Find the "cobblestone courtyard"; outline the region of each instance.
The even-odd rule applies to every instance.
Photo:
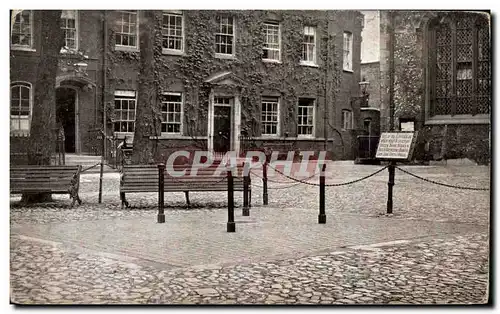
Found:
[[[241,207],[236,208],[236,233],[226,233],[227,210],[225,193],[191,193],[192,209],[186,209],[183,193],[166,194],[166,224],[156,224],[157,194],[128,195],[132,208],[121,210],[118,192],[119,176],[115,173],[105,174],[103,204],[97,204],[98,174],[82,174],[81,181],[82,206],[71,209],[67,196],[57,196],[54,204],[24,207],[17,205],[18,197],[11,197],[11,301],[22,304],[92,304],[99,303],[232,304],[403,304],[486,303],[488,296],[487,290],[489,271],[489,220],[490,202],[489,191],[457,190],[430,184],[396,171],[394,216],[384,216],[387,190],[387,170],[369,179],[342,187],[327,187],[327,225],[317,225],[318,205],[318,187],[299,184],[287,189],[274,189],[294,184],[290,180],[277,177],[272,180],[287,182],[282,184],[270,182],[269,205],[263,207],[261,183],[257,176],[253,177],[251,217],[241,217]],[[404,169],[433,180],[462,186],[489,187],[489,168],[476,166],[462,167],[408,167]],[[345,182],[367,175],[382,167],[332,163],[327,166],[327,184]],[[235,193],[237,206],[242,204],[241,193]]]

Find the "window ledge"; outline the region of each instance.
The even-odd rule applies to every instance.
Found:
[[[281,136],[275,137],[268,137],[264,136],[256,137],[252,137],[253,140],[268,141],[274,141],[278,142],[279,141],[283,142],[290,141],[324,141],[325,139],[324,137],[320,137],[304,136],[300,135],[297,137],[285,137]]]
[[[312,135],[298,135],[297,139],[299,140],[302,139],[312,139],[316,138]]]
[[[319,65],[315,63],[306,62],[302,61],[300,61],[299,64],[303,66],[318,68],[319,68]]]
[[[138,47],[127,46],[115,45],[115,50],[118,51],[125,51],[134,52],[138,52],[140,51]]]
[[[184,56],[186,55],[184,51],[170,49],[162,48],[162,54],[165,55],[171,55],[180,56]]]
[[[271,59],[263,59],[261,60],[265,63],[268,63],[281,64],[283,63],[279,60]]]
[[[355,73],[354,72],[352,69],[343,69],[343,72],[351,73]]]
[[[11,132],[10,135],[10,137],[30,137],[29,132]]]
[[[119,139],[122,139],[127,138],[127,139],[135,137],[134,136],[134,132],[114,132],[115,137]]]
[[[149,139],[158,140],[170,140],[174,139],[185,140],[190,140],[194,139],[199,140],[205,140],[209,138],[206,136],[189,136],[178,134],[171,134],[163,133],[159,136],[150,136]]]
[[[30,47],[22,46],[11,45],[11,50],[24,51],[32,52],[36,52],[36,49]]]
[[[234,55],[225,54],[215,53],[215,57],[220,59],[237,60],[236,56],[233,54]]]
[[[436,116],[428,118],[425,122],[425,125],[431,125],[454,124],[491,124],[491,119],[490,115],[486,114],[479,114],[474,116],[470,115],[455,115],[457,116],[444,115]]]

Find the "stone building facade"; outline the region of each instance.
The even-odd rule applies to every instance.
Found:
[[[56,112],[58,125],[63,127],[65,131],[66,144],[65,151],[71,153],[91,153],[96,150],[96,144],[92,137],[92,130],[102,126],[102,104],[103,84],[102,76],[103,40],[102,36],[103,22],[101,11],[65,11],[62,16],[65,32],[65,41],[66,47],[62,49],[59,58],[59,66],[56,81]],[[40,31],[41,19],[40,11],[32,10],[25,10],[12,17],[12,28],[10,56],[10,94],[11,102],[10,137],[11,157],[18,155],[23,155],[30,132],[31,117],[34,98],[34,91],[42,39]]]
[[[355,101],[359,94],[362,15],[357,11],[209,11],[189,10],[185,11],[155,11],[156,19],[155,65],[158,92],[161,96],[161,106],[152,114],[157,122],[144,139],[158,144],[157,156],[168,156],[172,150],[200,145],[212,150],[244,150],[240,134],[257,146],[292,143],[295,149],[328,149],[336,159],[354,159],[356,134],[361,127],[359,102]],[[133,142],[139,77],[141,13],[136,11],[62,11],[67,45],[61,52],[57,84],[58,120],[66,132],[66,151],[79,154],[91,154],[100,150],[94,129],[106,129],[106,154],[111,158],[118,142],[125,140],[129,146]],[[11,152],[22,152],[23,142],[29,134],[29,128],[22,119],[29,121],[30,115],[19,103],[31,105],[40,41],[37,26],[40,12],[25,10],[16,17],[11,42]]]
[[[491,27],[489,14],[482,12],[467,12],[453,11],[449,12],[429,11],[380,11],[380,92],[381,126],[382,130],[388,130],[390,118],[390,94],[391,70],[394,74],[393,79],[394,126],[395,130],[412,128],[419,131],[419,144],[416,151],[415,159],[443,159],[468,158],[481,163],[488,162],[490,156],[491,100]]]

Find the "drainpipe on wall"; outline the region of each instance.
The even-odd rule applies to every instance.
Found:
[[[329,115],[329,105],[328,88],[330,80],[330,75],[332,74],[330,70],[330,64],[331,46],[330,27],[331,25],[330,14],[328,14],[327,29],[327,42],[326,40],[327,46],[327,51],[325,63],[325,76],[324,95],[325,99],[324,126],[324,149],[326,152],[328,145],[328,137]]]
[[[389,130],[394,132],[394,116],[395,112],[394,103],[394,81],[395,81],[394,77],[395,73],[394,64],[394,43],[395,39],[394,18],[394,12],[389,10],[389,29],[388,27],[389,35],[389,77]]]
[[[107,64],[107,40],[108,36],[107,21],[107,15],[106,10],[103,10],[103,46],[102,69],[102,97],[103,119],[103,133],[104,131],[103,138],[104,143],[103,146],[103,153],[102,151],[103,156],[107,156],[107,132],[106,101],[105,92],[106,94]]]

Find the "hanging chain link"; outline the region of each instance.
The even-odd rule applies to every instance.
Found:
[[[281,184],[286,184],[290,182],[285,182],[277,181],[267,178],[267,181],[270,182]],[[307,181],[317,176],[320,173],[316,173],[311,176],[302,180]],[[252,174],[262,179],[264,179],[264,177],[252,171],[251,172]]]
[[[297,182],[295,183],[290,185],[284,186],[273,187],[269,186],[266,188],[269,190],[278,190],[287,189],[298,185],[302,183],[301,182]],[[251,184],[257,187],[262,187],[263,189],[263,186],[258,184],[254,182],[251,183]]]
[[[386,166],[382,168],[373,173],[359,179],[347,182],[334,184],[325,184],[326,187],[334,187],[348,185],[356,183],[369,178],[379,173],[387,168],[389,166]],[[269,166],[270,167],[277,172],[282,175],[294,181],[305,184],[313,186],[320,186],[320,184],[313,183],[307,182],[304,180],[297,179],[293,177],[287,175],[273,167]]]
[[[97,166],[101,164],[101,162],[100,162],[96,164],[86,168],[80,171],[81,173],[96,167]]]
[[[409,175],[424,181],[434,184],[452,188],[467,190],[474,190],[483,191],[487,191],[490,189],[488,188],[482,188],[468,187],[453,185],[442,183],[425,178],[419,176],[401,168],[396,166],[397,169]]]

